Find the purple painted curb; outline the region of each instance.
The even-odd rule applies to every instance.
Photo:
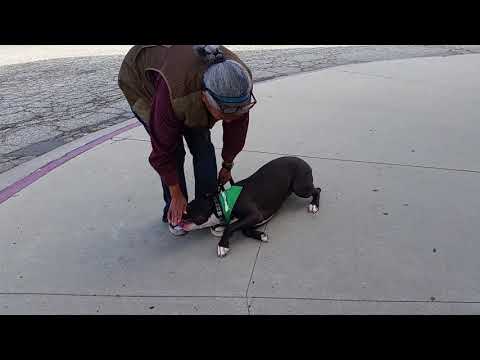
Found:
[[[0,204],[1,204],[19,192],[58,167],[70,160],[119,134],[139,126],[139,122],[124,127],[102,136],[83,145],[67,153],[61,157],[46,164],[28,175],[5,188],[0,191]]]

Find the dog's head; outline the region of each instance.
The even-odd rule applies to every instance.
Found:
[[[197,230],[213,226],[218,224],[221,222],[215,214],[215,210],[214,195],[206,195],[193,200],[187,205],[187,213],[184,218],[182,228],[186,231],[190,231]]]

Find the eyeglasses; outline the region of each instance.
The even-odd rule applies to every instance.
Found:
[[[221,97],[217,95],[212,91],[204,86],[203,85],[203,90],[208,92],[211,96],[215,102],[220,111],[225,114],[237,114],[235,113],[242,114],[248,112],[257,102],[252,90],[249,95],[245,96],[246,98],[250,98],[250,103],[237,106],[233,105],[234,104],[232,101],[232,105],[227,104],[223,101],[228,97]]]
[[[257,102],[257,101],[253,93],[253,92],[249,95],[251,95],[251,102],[245,105],[239,106],[233,106],[222,104],[223,105],[218,104],[222,112],[226,114],[232,114],[237,113],[242,114],[247,112],[254,107]]]

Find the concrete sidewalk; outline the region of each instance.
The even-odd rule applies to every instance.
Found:
[[[479,260],[480,164],[477,145],[480,134],[480,55],[461,55],[453,57],[400,60],[344,66],[261,83],[256,86],[257,105],[252,112],[248,141],[236,164],[234,178],[243,179],[269,160],[285,154],[301,155],[313,168],[317,185],[323,188],[318,216],[307,214],[305,199],[291,197],[276,217],[265,227],[271,242],[263,244],[235,233],[229,256],[220,260],[216,255],[216,239],[204,230],[179,238],[172,237],[160,219],[163,205],[160,181],[147,162],[150,146],[146,133],[141,126],[124,132],[63,164],[0,204],[0,314],[409,314],[480,314]],[[28,174],[32,167],[23,166],[0,175],[0,183],[4,187]],[[187,175],[191,194],[193,189],[192,168],[188,158]],[[214,143],[221,146],[221,126],[214,128]],[[44,157],[44,162],[60,157],[58,150],[51,158]]]

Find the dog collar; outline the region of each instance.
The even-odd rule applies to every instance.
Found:
[[[229,224],[231,219],[231,214],[237,200],[243,188],[240,186],[233,185],[228,189],[220,192],[218,196],[218,201],[220,204],[224,220],[226,224]]]

